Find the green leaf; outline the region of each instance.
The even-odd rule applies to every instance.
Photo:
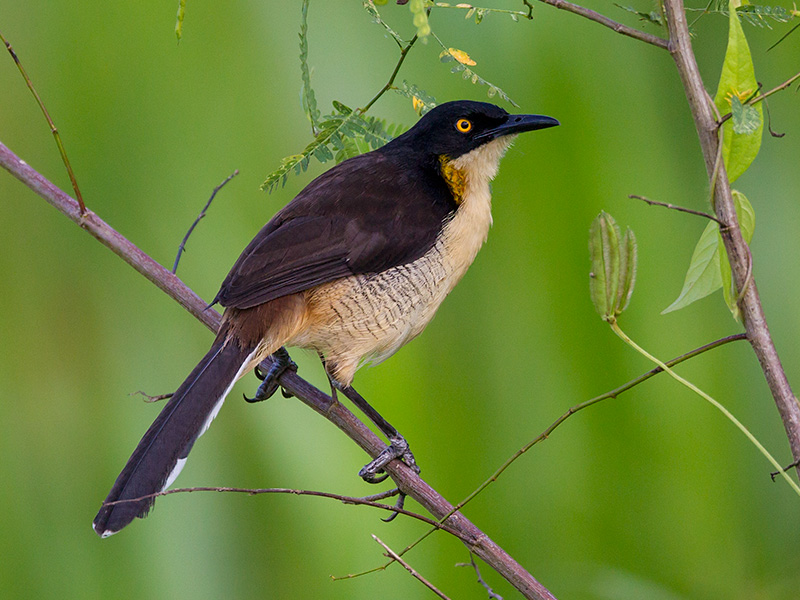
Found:
[[[616,305],[615,314],[621,314],[627,307],[630,301],[635,284],[637,267],[638,247],[635,236],[632,230],[628,227],[622,241],[620,256],[621,261],[620,272],[620,283]]]
[[[721,282],[725,301],[734,318],[739,321],[739,310],[736,302],[737,294],[733,287],[731,269],[721,236],[718,235],[718,243],[720,259]],[[731,190],[739,223],[743,238],[749,245],[752,239],[755,227],[755,214],[752,206],[744,194],[736,190]]]
[[[757,91],[758,87],[750,50],[735,9],[741,4],[741,0],[730,0],[729,9],[729,28],[728,45],[717,92],[714,101],[721,115],[732,111],[733,97],[738,97],[740,101],[749,97]],[[723,124],[723,146],[722,153],[729,179],[732,182],[745,172],[755,158],[760,148],[763,128],[763,113],[760,104],[753,107],[758,119],[758,125],[749,133],[738,133],[734,128],[733,118]]]
[[[717,240],[718,234],[718,227],[716,222],[710,221],[701,236],[694,250],[681,292],[676,300],[660,313],[665,314],[682,308],[712,293],[721,287],[720,264],[718,244]]]
[[[436,106],[436,100],[424,90],[422,90],[415,85],[404,80],[399,87],[392,86],[393,91],[412,100],[415,111],[421,116],[425,114],[434,107]]]
[[[300,46],[300,64],[301,70],[302,92],[301,96],[303,109],[312,126],[314,133],[318,132],[320,128],[320,112],[317,106],[314,90],[311,86],[310,75],[310,70],[308,64],[308,26],[307,17],[309,0],[304,0],[301,7]]]
[[[704,230],[694,250],[681,292],[676,300],[660,314],[665,314],[684,307],[711,294],[721,287],[730,290],[731,273],[727,257],[716,222],[711,221]],[[755,224],[754,211],[746,197],[738,191],[733,191],[733,198],[743,237],[748,244],[752,238]],[[733,303],[728,299],[729,292],[725,292],[729,308]]]
[[[738,96],[733,96],[731,104],[732,112],[733,129],[736,134],[749,134],[755,132],[761,124],[761,119],[759,113],[754,107],[747,105],[743,105]]]

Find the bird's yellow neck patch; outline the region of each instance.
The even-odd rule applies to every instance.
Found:
[[[457,205],[460,205],[463,200],[466,186],[466,175],[465,171],[459,169],[454,166],[452,161],[445,155],[439,156],[441,172],[442,176],[449,188]]]

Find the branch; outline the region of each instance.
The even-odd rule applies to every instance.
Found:
[[[221,316],[171,272],[159,264],[88,209],[82,216],[77,202],[28,165],[0,142],[0,165],[27,186],[105,245],[182,306],[215,333],[220,325]],[[403,463],[396,460],[386,465],[386,470],[404,493],[413,498],[438,520],[443,520],[446,526],[459,534],[470,549],[514,586],[525,598],[539,600],[556,600],[552,594],[498,545],[459,512],[444,519],[454,507],[440,494]],[[385,443],[338,401],[334,400],[291,371],[285,371],[280,380],[281,386],[337,426],[372,457],[376,457],[385,447]],[[272,363],[267,358],[266,369]]]
[[[748,105],[752,106],[774,94],[787,88],[795,81],[800,78],[800,73],[797,73],[786,81],[772,89],[760,95],[756,96],[744,103]],[[720,126],[732,117],[732,113],[728,113],[717,120]]]
[[[398,506],[383,504],[377,501],[378,500],[398,494],[396,489],[366,497],[355,497],[314,490],[310,490],[286,488],[250,488],[215,486],[199,486],[186,488],[174,488],[134,498],[120,500],[104,503],[105,506],[135,502],[150,498],[155,498],[168,495],[200,492],[235,493],[246,494],[251,496],[269,494],[284,494],[319,497],[337,500],[347,505],[359,505],[382,509],[397,514],[401,514],[421,521],[438,530],[444,530],[468,544],[470,540],[461,537],[460,533],[439,522],[414,512],[406,510]]]
[[[663,49],[668,49],[668,41],[659,37],[625,25],[615,21],[597,12],[569,2],[565,0],[538,0],[541,2],[555,7],[584,17],[611,29],[616,32],[647,43]]]
[[[728,225],[720,230],[731,267],[734,282],[741,295],[738,303],[748,339],[758,359],[784,425],[794,459],[800,461],[800,408],[791,388],[770,334],[755,281],[749,273],[750,267],[749,250],[742,236],[734,206],[730,184],[724,164],[717,159],[721,143],[718,136],[720,130],[700,74],[692,48],[684,7],[682,0],[664,0],[664,7],[669,33],[669,49],[678,69],[693,116],[714,195],[712,204],[718,220]]]
[[[651,206],[659,206],[678,211],[706,218],[715,221],[721,225],[723,224],[714,216],[707,213],[663,202],[652,200],[640,195],[631,194],[627,198],[641,200]]]
[[[435,587],[399,556],[387,545],[375,535],[372,535],[373,539],[383,547],[386,551],[385,557],[386,556],[396,561],[400,564],[414,577],[439,597],[445,600],[449,600],[448,597]]]

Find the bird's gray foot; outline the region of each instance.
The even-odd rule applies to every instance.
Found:
[[[247,402],[252,403],[263,401],[269,398],[276,392],[280,385],[278,380],[286,370],[297,371],[297,366],[284,347],[280,347],[273,355],[273,362],[269,370],[265,373],[257,366],[255,370],[256,376],[263,381],[259,386],[255,395],[253,398],[249,398],[244,394],[244,398]],[[289,397],[285,391],[284,396]]]
[[[395,504],[395,508],[402,510],[404,509],[405,500],[407,496],[405,492],[399,491],[397,500]],[[388,517],[380,520],[388,523],[394,520],[400,512],[392,512]]]
[[[383,467],[395,459],[400,459],[415,472],[419,473],[420,469],[416,462],[413,454],[410,449],[407,440],[398,434],[390,437],[390,444],[372,461],[363,467],[359,472],[359,476],[365,481],[369,483],[379,483],[385,480],[388,476]]]

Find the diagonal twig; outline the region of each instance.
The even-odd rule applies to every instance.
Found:
[[[81,214],[86,214],[86,208],[75,176],[65,150],[64,146],[57,128],[54,123],[33,84],[22,65],[16,53],[4,36],[0,32],[0,39],[5,45],[8,51],[25,81],[27,86],[32,93],[37,103],[44,115],[50,127],[63,162],[65,166],[78,202]]]
[[[657,36],[642,31],[615,21],[597,12],[564,0],[538,0],[538,1],[581,16],[598,23],[613,30],[618,33],[647,43],[663,49],[668,49],[668,41]]]
[[[478,582],[486,591],[490,600],[503,600],[503,597],[496,593],[488,583],[483,579],[478,566],[474,559],[474,556],[470,553],[470,563],[458,563],[454,566],[461,567],[472,567],[475,572]]]
[[[186,243],[201,219],[205,217],[206,213],[219,190],[229,182],[234,177],[239,174],[239,170],[237,168],[232,174],[227,177],[224,181],[214,188],[210,197],[205,205],[197,217],[188,230],[181,242],[176,256],[172,270],[172,273],[175,274],[182,254],[184,252]]]
[[[631,194],[627,198],[636,199],[643,201],[649,205],[661,206],[669,209],[694,215],[703,217],[715,221],[721,225],[724,225],[714,216],[704,212],[691,209],[663,202],[652,200],[640,195]]]
[[[382,509],[397,514],[401,514],[421,521],[436,528],[450,533],[465,543],[470,543],[469,539],[465,538],[458,532],[441,523],[423,515],[394,506],[377,502],[375,498],[387,497],[393,495],[395,490],[369,497],[355,497],[321,491],[289,488],[247,488],[224,486],[198,486],[185,488],[174,488],[134,498],[105,502],[102,506],[108,506],[133,502],[138,502],[150,498],[155,498],[168,495],[200,492],[235,493],[246,494],[251,496],[269,494],[283,494],[319,497],[337,500],[347,505],[359,505]]]
[[[788,88],[793,83],[800,78],[800,73],[798,73],[774,88],[764,93],[754,97],[745,102],[744,104],[752,106],[776,93]],[[719,126],[720,126],[732,117],[732,113],[728,113],[718,119]]]
[[[373,539],[383,547],[386,551],[386,556],[392,558],[400,564],[414,577],[438,596],[444,600],[449,600],[449,598],[428,581],[398,555],[387,545],[375,535],[372,535]]]

